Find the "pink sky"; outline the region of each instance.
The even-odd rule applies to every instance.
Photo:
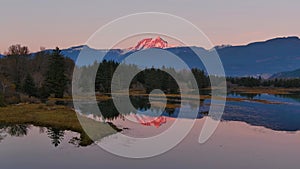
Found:
[[[235,0],[219,1],[213,0],[209,1],[177,0],[167,0],[162,2],[157,0],[150,1],[117,1],[113,0],[95,1],[73,1],[69,0],[55,1],[46,0],[10,1],[1,1],[0,12],[1,29],[0,34],[0,53],[4,53],[11,44],[20,44],[28,46],[31,51],[37,51],[42,46],[48,48],[53,48],[56,46],[63,48],[84,44],[91,35],[98,29],[105,24],[119,17],[133,13],[155,11],[173,14],[184,18],[190,21],[198,27],[207,35],[214,45],[228,44],[235,45],[246,44],[250,42],[264,40],[276,37],[289,36],[300,36],[300,22],[298,22],[300,1],[291,1],[279,2],[271,0],[263,0],[243,1]]]

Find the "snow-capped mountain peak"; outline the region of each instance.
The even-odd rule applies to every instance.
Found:
[[[136,46],[129,48],[129,50],[139,50],[151,48],[166,48],[170,47],[167,41],[164,40],[160,37],[156,37],[155,39],[153,38],[147,38],[142,40],[138,42]]]

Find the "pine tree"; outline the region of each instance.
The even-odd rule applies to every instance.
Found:
[[[0,93],[0,107],[4,107],[5,106],[5,102],[4,97],[2,93]]]
[[[57,98],[62,98],[64,94],[64,92],[66,88],[67,82],[67,78],[65,74],[65,60],[58,47],[53,51],[51,58],[50,56],[48,70],[46,74],[45,85],[45,89],[47,90],[48,94],[54,94],[54,97]]]
[[[24,82],[23,88],[23,92],[29,95],[30,96],[36,96],[37,89],[36,88],[33,77],[29,74],[27,74],[27,75]]]

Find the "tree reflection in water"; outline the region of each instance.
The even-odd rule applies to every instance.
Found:
[[[22,137],[27,135],[29,130],[30,130],[31,125],[25,124],[4,125],[4,124],[0,126],[0,142],[6,138],[8,134],[9,135],[15,137]],[[64,136],[65,132],[62,130],[54,128],[50,128],[40,127],[39,128],[40,135],[41,134],[46,132],[48,136],[51,140],[51,144],[52,144],[56,147],[59,145],[64,138]]]
[[[118,118],[125,119],[124,116],[143,116],[143,118],[153,119],[153,123],[155,123],[155,120],[161,119],[163,118],[159,116],[164,116],[176,118],[178,117],[178,113],[180,108],[181,102],[189,107],[194,110],[198,109],[196,105],[191,101],[186,100],[182,100],[180,96],[167,96],[167,105],[163,110],[160,104],[162,100],[161,96],[156,96],[154,102],[156,103],[151,107],[150,100],[149,102],[149,97],[142,95],[144,96],[130,96],[130,101],[133,106],[132,110],[127,105],[122,105],[122,112],[119,112],[115,106],[113,99],[102,100],[98,102],[98,108],[96,109],[92,104],[88,103],[82,103],[79,107],[80,112],[83,114],[96,119],[108,122],[116,120]],[[142,121],[141,124],[145,124],[147,123],[137,117],[136,121]],[[200,105],[204,107],[204,99],[200,100]],[[149,109],[154,114],[147,114]],[[203,117],[201,112],[199,112],[199,118]],[[141,113],[137,113],[138,109]],[[124,98],[120,98],[121,101]],[[189,117],[187,114],[187,118]],[[146,121],[149,122],[151,121]]]
[[[0,144],[1,142],[6,136],[6,134],[3,128],[1,128],[0,131]]]
[[[27,135],[29,126],[25,124],[15,124],[17,125],[12,125],[7,127],[6,129],[7,133],[11,135],[12,136],[20,137],[25,136]]]
[[[145,111],[150,109],[151,105],[149,99],[149,97],[141,96],[130,96],[130,98],[131,102],[135,109],[134,110],[124,109],[123,110],[121,113],[117,110],[114,104],[113,100],[109,99],[111,100],[102,101],[98,103],[98,106],[101,112],[101,116],[106,120],[113,120],[120,116],[125,116],[130,114],[131,113],[137,114],[136,109],[141,111]],[[155,109],[151,111],[159,112],[163,111],[170,115],[174,113],[176,105],[180,105],[180,98],[172,99],[168,98],[167,100],[167,104],[172,105],[173,105],[173,108],[166,108],[163,110],[162,110],[159,108],[153,108]],[[94,112],[92,111],[91,111],[89,112]],[[159,97],[158,100],[159,102]]]
[[[27,135],[28,131],[29,125],[24,124],[20,124],[8,125],[2,124],[0,127],[0,142],[5,139],[6,136],[8,135],[17,137],[21,137]]]
[[[64,138],[64,131],[61,130],[56,128],[48,128],[47,130],[47,134],[50,139],[51,139],[51,143],[56,147],[59,145]]]

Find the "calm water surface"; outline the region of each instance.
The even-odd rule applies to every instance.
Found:
[[[94,144],[86,147],[80,147],[77,142],[80,134],[69,131],[61,131],[49,128],[38,127],[30,125],[22,126],[2,126],[0,130],[0,169],[35,168],[81,168],[134,168],[201,168],[208,169],[212,168],[237,169],[243,168],[247,169],[258,168],[270,169],[279,168],[292,169],[297,168],[300,154],[300,106],[299,95],[285,95],[277,96],[265,94],[256,95],[238,94],[230,94],[229,97],[242,98],[247,100],[241,101],[228,101],[222,121],[214,135],[204,144],[199,144],[198,139],[203,123],[207,117],[199,112],[198,119],[194,127],[187,137],[178,146],[164,154],[156,157],[144,159],[127,159],[113,155],[103,150]],[[168,128],[174,121],[178,108],[167,110],[155,121],[151,121],[152,117],[130,113],[125,114],[127,117],[134,118],[140,123],[133,123],[128,120],[124,116],[120,116],[114,111],[109,102],[102,102],[102,112],[107,109],[107,114],[103,114],[103,118],[113,122],[117,127],[125,129],[120,133],[103,138],[101,141],[105,143],[117,139],[119,134],[124,134],[139,137],[149,137],[160,133]],[[209,106],[210,100],[205,100],[201,105],[200,111],[206,112]],[[140,109],[147,109],[147,104],[139,101]],[[268,104],[257,101],[257,99],[271,101]],[[184,105],[188,109],[194,109],[193,105]],[[86,112],[87,117],[90,114]]]

